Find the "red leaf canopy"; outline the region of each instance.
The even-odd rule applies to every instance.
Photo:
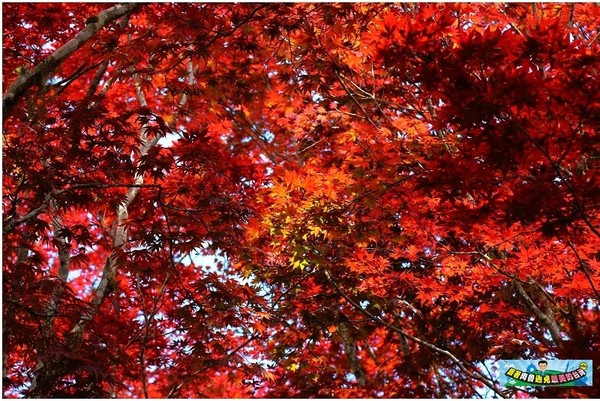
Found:
[[[531,392],[500,388],[493,367],[497,359],[582,358],[600,361],[600,78],[600,8],[594,4],[324,4],[106,4],[4,3],[3,10],[3,389],[5,397],[338,397],[473,397],[479,395],[577,397],[599,396],[597,388],[539,388]]]

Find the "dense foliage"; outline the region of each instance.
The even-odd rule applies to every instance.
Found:
[[[494,362],[499,359],[584,358],[600,362],[600,7],[594,4],[351,4],[187,4],[3,3],[3,389],[5,397],[426,397],[529,396],[526,392],[498,388]],[[526,390],[533,395],[563,397],[599,396],[598,387]]]

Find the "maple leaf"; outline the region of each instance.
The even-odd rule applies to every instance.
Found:
[[[597,360],[600,227],[598,160],[600,40],[596,40],[599,12],[595,4],[407,3],[206,3],[63,4],[14,2],[3,4],[3,324],[4,396],[8,398],[346,398],[473,398],[486,394],[506,395],[481,368],[493,358],[553,357],[569,359],[579,354]],[[562,388],[532,390],[531,397],[599,396],[597,387],[581,387],[581,393]]]

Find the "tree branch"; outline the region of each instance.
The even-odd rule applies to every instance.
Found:
[[[336,71],[335,74],[341,84],[343,88],[364,115],[366,120],[372,125],[378,128],[380,128],[373,121],[370,117],[366,110],[364,108],[358,101],[348,87],[344,81],[341,75]]]
[[[15,228],[19,225],[31,219],[36,217],[45,211],[49,205],[52,198],[52,194],[50,193],[46,195],[43,204],[21,217],[8,219],[7,221],[4,221],[3,228],[3,234],[5,235],[11,232]]]
[[[356,342],[349,330],[348,323],[346,322],[340,322],[337,326],[339,334],[344,345],[344,349],[357,383],[360,387],[366,385],[366,375],[357,353],[358,349]]]
[[[145,398],[148,399],[149,397],[147,386],[148,381],[147,380],[145,358],[145,353],[150,335],[149,331],[150,326],[160,307],[159,303],[165,293],[167,284],[170,278],[168,271],[160,288],[159,293],[153,302],[152,309],[148,314],[145,305],[145,298],[140,283],[139,274],[136,278],[136,286],[140,295],[141,303],[141,307],[144,319],[143,337],[140,349],[140,356],[139,354],[141,376],[143,393]]]
[[[515,280],[514,284],[519,294],[538,319],[550,332],[552,339],[557,343],[555,344],[560,344],[561,342],[560,330],[555,320],[548,315],[542,312],[533,301],[529,296],[519,281]]]
[[[180,383],[173,386],[166,397],[167,398],[179,398],[178,394],[182,387],[193,379],[193,377],[204,371],[206,367],[204,361],[199,368],[193,372],[189,373],[187,377]],[[229,359],[235,354],[248,345],[253,341],[260,337],[260,335],[256,334],[249,338],[244,342],[234,349],[232,350],[219,360],[220,363],[227,361]]]
[[[50,208],[52,215],[52,227],[57,248],[58,248],[59,263],[57,275],[59,282],[53,290],[51,298],[46,307],[48,316],[44,322],[43,328],[48,336],[52,335],[54,322],[60,306],[60,298],[64,289],[63,285],[68,279],[69,268],[71,259],[71,247],[69,241],[60,233],[64,228],[63,220],[55,201],[53,199],[50,203]]]
[[[561,182],[564,183],[573,198],[573,201],[577,210],[580,214],[582,219],[595,236],[600,237],[600,232],[592,223],[585,211],[585,205],[582,200],[580,200],[574,188],[569,181],[563,174],[561,165],[551,158],[551,156],[547,150],[543,148],[541,144],[518,122],[508,116],[502,116],[511,123],[526,136],[548,161],[554,170]]]
[[[117,219],[113,236],[113,250],[105,263],[100,281],[95,291],[89,310],[83,313],[70,331],[67,340],[68,348],[75,349],[81,344],[86,327],[95,317],[107,296],[115,289],[118,266],[118,261],[125,246],[128,235],[126,224],[129,207],[136,197],[141,188],[149,185],[144,185],[144,176],[138,172],[134,178],[133,184],[125,185],[116,185],[128,187],[125,201],[118,206],[117,213]],[[60,378],[62,370],[60,366],[62,362],[60,359],[50,364],[41,365],[36,369],[30,390],[31,394],[44,396],[48,389]],[[156,137],[151,140],[147,139],[147,124],[143,124],[140,130],[140,141],[139,152],[141,156],[146,155],[151,147],[155,145],[160,138]],[[138,81],[136,81],[136,91],[140,105],[144,108],[148,106]],[[69,189],[80,188],[103,187],[107,184],[88,183],[71,186]],[[160,185],[151,185],[160,189]],[[64,189],[55,193],[63,192],[68,189]],[[50,198],[50,204],[53,195],[49,194]]]
[[[412,335],[390,323],[387,322],[379,317],[374,315],[362,307],[341,289],[337,283],[333,280],[329,271],[325,268],[325,272],[328,282],[332,284],[340,295],[358,311],[372,320],[405,337],[437,353],[445,356],[452,360],[461,371],[467,376],[485,385],[501,397],[504,398],[502,390],[495,385],[493,381],[476,371],[469,370],[457,357],[450,352],[426,341]]]
[[[113,239],[113,251],[108,258],[102,271],[102,276],[100,282],[97,287],[95,296],[92,302],[93,307],[89,312],[84,314],[79,321],[70,332],[72,341],[79,342],[86,326],[94,317],[107,296],[114,290],[118,264],[118,259],[127,241],[128,232],[125,223],[128,218],[128,214],[129,207],[136,197],[141,187],[144,183],[144,175],[136,173],[133,184],[129,187],[124,201],[118,206],[117,217]],[[140,142],[139,152],[141,156],[145,156],[151,147],[155,145],[159,138],[158,136],[149,141],[147,137],[147,132],[148,126],[146,122],[140,129]],[[141,107],[147,108],[148,104],[140,86],[139,81],[136,80],[136,92]]]
[[[13,231],[16,227],[41,214],[47,209],[53,199],[57,196],[66,192],[79,189],[88,189],[95,188],[99,189],[118,188],[130,188],[134,187],[139,188],[153,188],[160,189],[162,185],[156,184],[109,184],[94,182],[84,183],[74,184],[66,188],[49,192],[46,196],[42,204],[28,213],[20,217],[9,218],[3,222],[3,234],[5,235]]]
[[[88,98],[92,96],[96,91],[97,87],[99,84],[104,74],[105,73],[109,63],[108,60],[104,60],[99,66],[99,67],[97,71],[88,88],[88,90],[86,94],[86,98]]]
[[[585,264],[575,246],[572,242],[573,241],[568,241],[568,245],[573,251],[578,260],[580,268],[584,273],[597,299],[600,300],[600,294],[595,286],[593,281]]]
[[[142,4],[139,3],[128,3],[116,5],[101,12],[96,16],[97,21],[86,25],[76,36],[40,63],[32,70],[19,75],[15,81],[10,85],[3,97],[3,121],[7,119],[11,114],[14,107],[17,103],[29,89],[40,81],[43,77],[60,64],[92,38],[95,34],[111,22],[119,18],[132,12]]]

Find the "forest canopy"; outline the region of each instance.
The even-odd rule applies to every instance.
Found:
[[[364,398],[529,397],[599,397],[598,387],[514,389],[499,386],[496,362],[503,359],[593,359],[600,378],[600,7],[594,3],[122,3],[3,3],[2,259],[3,397],[231,398],[240,397]]]

